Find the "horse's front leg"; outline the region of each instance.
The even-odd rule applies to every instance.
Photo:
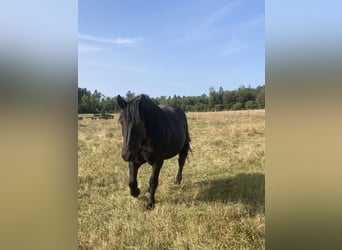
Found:
[[[149,184],[149,193],[150,191],[147,207],[145,208],[149,209],[151,209],[154,207],[155,201],[155,194],[158,183],[159,175],[161,167],[162,167],[163,161],[159,161],[161,162],[154,163],[152,166],[152,173],[150,177]]]
[[[137,178],[138,170],[141,165],[140,163],[129,162],[129,180],[130,194],[135,197],[137,197],[140,193],[140,188],[139,190],[138,185]]]

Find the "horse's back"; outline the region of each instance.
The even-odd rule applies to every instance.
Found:
[[[162,126],[164,131],[163,141],[167,143],[170,150],[170,154],[166,157],[168,158],[172,157],[177,154],[183,149],[184,145],[188,144],[188,128],[186,116],[183,110],[177,106],[172,105],[160,106],[164,112],[164,117]]]
[[[174,126],[176,128],[185,132],[188,128],[187,123],[187,119],[185,113],[180,107],[173,105],[164,105],[166,106],[161,106],[161,107],[164,112],[166,118],[166,122],[168,122],[170,126]]]

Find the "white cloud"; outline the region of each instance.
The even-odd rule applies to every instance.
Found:
[[[241,50],[246,48],[246,45],[245,45],[241,43],[233,43],[235,44],[231,44],[225,49],[224,50],[221,54],[222,57],[227,56],[228,56]]]
[[[264,26],[265,18],[264,13],[263,13],[256,16],[251,19],[245,21],[241,23],[238,27],[240,29],[247,31],[262,27]]]
[[[224,18],[236,8],[240,3],[240,1],[231,1],[233,2],[229,2],[211,14],[204,22],[201,27],[201,29],[205,30],[210,28],[222,19]]]
[[[141,38],[113,38],[113,39],[97,37],[88,35],[80,34],[78,35],[79,39],[85,40],[93,42],[109,44],[119,46],[125,47],[129,47],[133,46],[142,42],[144,40]]]
[[[78,51],[81,52],[86,52],[84,53],[93,52],[97,52],[103,50],[100,47],[92,46],[81,44],[79,44],[78,47]]]
[[[240,0],[236,0],[234,1],[230,1],[224,5],[212,12],[208,14],[207,18],[206,18],[199,23],[194,25],[191,30],[189,30],[181,37],[175,40],[180,41],[189,41],[201,39],[206,38],[212,34],[215,29],[215,26],[219,23],[238,7],[241,3],[241,1]]]

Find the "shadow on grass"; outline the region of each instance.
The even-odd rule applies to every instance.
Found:
[[[258,173],[240,173],[235,176],[218,179],[210,180],[202,182],[196,183],[199,187],[200,191],[197,197],[197,201],[208,202],[218,202],[227,203],[231,202],[235,203],[240,202],[244,205],[251,215],[254,215],[258,212],[265,213],[265,175]]]

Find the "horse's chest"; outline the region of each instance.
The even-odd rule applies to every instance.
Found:
[[[161,143],[162,144],[157,145],[153,147],[149,146],[144,147],[140,152],[141,157],[145,159],[148,163],[153,164],[153,162],[171,158],[179,153],[180,150],[178,146],[173,144],[165,145]]]

